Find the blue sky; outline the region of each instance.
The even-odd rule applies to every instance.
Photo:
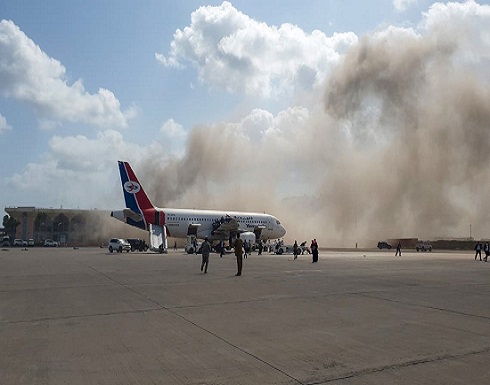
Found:
[[[488,32],[488,1],[438,3],[420,0],[370,1],[144,1],[87,1],[81,2],[49,1],[45,2],[4,0],[0,4],[0,134],[0,176],[4,186],[0,206],[24,206],[111,209],[122,205],[116,161],[122,159],[131,161],[136,171],[148,181],[150,193],[160,206],[169,206],[282,211],[275,201],[306,196],[305,205],[310,207],[325,195],[325,184],[333,183],[335,162],[323,155],[313,162],[302,153],[311,153],[318,132],[328,146],[340,131],[346,146],[357,146],[361,142],[381,151],[397,135],[380,130],[379,96],[364,98],[363,109],[355,118],[333,116],[325,106],[325,99],[332,86],[332,73],[341,74],[340,62],[360,45],[385,39],[396,47],[401,36],[409,36],[410,42],[431,41],[445,25],[456,26],[449,33],[458,33],[466,23],[483,25],[482,37]],[[458,47],[472,72],[488,82],[484,67],[489,57],[481,53],[469,61],[469,53],[489,49],[487,40],[469,36]],[[222,167],[223,159],[193,158],[196,148],[228,153]],[[461,207],[462,185],[453,180],[450,200],[453,207]],[[252,199],[258,189],[257,180],[267,181],[270,186],[266,192],[276,198]],[[448,221],[442,231],[455,234],[465,226]],[[153,180],[155,175],[165,176],[174,186],[159,187]],[[242,186],[232,175],[235,169],[249,181]],[[343,224],[333,224],[332,232],[341,237]],[[285,156],[297,147],[302,147],[297,158]],[[402,204],[410,212],[415,203],[407,198]],[[321,179],[311,175],[311,169],[321,169]],[[228,196],[240,197],[238,208]],[[301,145],[291,139],[297,136],[305,138]],[[236,148],[237,137],[247,146]],[[370,157],[369,162],[379,163],[381,158]],[[475,207],[463,210],[473,216]],[[329,216],[333,209],[326,208],[323,214]],[[331,122],[323,130],[320,122]],[[415,219],[411,229],[418,228]]]

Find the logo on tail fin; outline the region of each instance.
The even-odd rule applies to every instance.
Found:
[[[131,194],[135,194],[139,192],[141,188],[139,184],[139,183],[132,181],[128,181],[124,183],[124,190],[129,193]]]

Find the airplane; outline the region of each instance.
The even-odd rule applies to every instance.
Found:
[[[272,215],[246,212],[186,209],[158,208],[152,204],[128,162],[118,161],[121,180],[126,205],[126,209],[111,211],[111,217],[138,228],[149,231],[150,235],[150,250],[166,254],[168,248],[167,241],[168,237],[191,240],[207,238],[212,245],[214,241],[225,241],[235,238],[239,232],[241,238],[249,240],[269,240],[281,238],[285,235],[286,231],[277,218]]]

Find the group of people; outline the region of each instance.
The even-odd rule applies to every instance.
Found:
[[[475,245],[475,261],[479,255],[479,260],[482,261],[482,250],[484,251],[485,255],[483,258],[483,261],[487,262],[488,257],[490,254],[490,249],[489,242],[486,242],[483,246],[480,242]]]
[[[237,272],[234,276],[241,276],[244,256],[246,257],[250,249],[247,251],[247,242],[240,238],[240,233],[237,233],[236,238],[233,243],[235,256],[237,261]],[[205,237],[204,241],[201,246],[202,260],[201,267],[201,271],[206,274],[207,272],[209,261],[209,256],[212,248],[210,243],[208,237]],[[311,242],[310,248],[312,256],[312,263],[318,262],[318,245],[316,239],[313,239]],[[294,260],[298,258],[296,257],[301,253],[301,249],[298,245],[296,240],[293,247]],[[259,239],[259,256],[262,250],[262,243]],[[223,244],[221,244],[221,250],[223,249]],[[223,255],[221,251],[221,256]]]
[[[243,262],[244,250],[247,256],[247,252],[244,247],[245,243],[240,237],[239,232],[233,244],[235,252],[237,263],[237,274],[234,276],[241,276]],[[202,260],[201,269],[206,275],[207,271],[209,262],[209,258],[211,250],[211,245],[209,242],[208,237],[205,237],[204,241],[201,246]],[[221,256],[223,255],[221,251]]]
[[[314,263],[318,262],[318,245],[316,239],[313,239],[311,242],[310,248],[308,251],[309,254],[311,250],[312,258],[312,263]],[[303,254],[304,249],[306,244],[306,241],[301,244],[301,246],[297,246],[299,245],[295,239],[293,246],[293,259],[296,260],[298,256],[298,255]]]
[[[238,233],[236,238],[232,244],[234,248],[234,251],[237,262],[237,271],[236,276],[241,276],[243,263],[243,258],[246,258],[251,249],[250,244],[240,238],[240,234]],[[479,256],[480,261],[487,262],[490,252],[490,246],[488,241],[484,245],[480,242],[475,245],[475,262]],[[202,257],[201,271],[207,272],[209,257],[211,250],[211,245],[207,237],[206,237],[201,247]],[[312,257],[312,263],[318,262],[318,245],[316,239],[311,240],[310,250]],[[295,261],[298,256],[303,253],[303,248],[306,242],[303,242],[300,247],[295,239],[293,247],[293,257]],[[401,256],[401,243],[399,242],[396,249],[395,256]],[[259,256],[260,255],[264,246],[259,240],[258,249]],[[486,254],[482,258],[482,251]],[[221,251],[221,256],[223,255],[223,251]],[[224,249],[223,244],[221,250]]]

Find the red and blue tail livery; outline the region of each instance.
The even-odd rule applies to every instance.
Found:
[[[119,161],[118,163],[126,206],[126,209],[118,211],[114,211],[110,214],[116,218],[123,221],[128,224],[145,230],[149,230],[149,225],[154,224],[163,225],[164,214],[155,208],[142,187],[128,162]]]

